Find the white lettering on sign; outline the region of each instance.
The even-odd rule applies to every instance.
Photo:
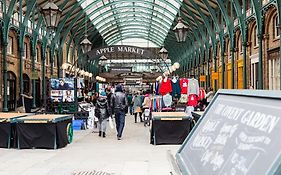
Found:
[[[214,142],[214,144],[216,144],[225,145],[228,139],[231,138],[235,131],[237,130],[238,124],[234,125],[230,125],[224,124],[220,131],[219,135],[217,137]]]
[[[248,110],[242,117],[240,122],[246,125],[257,129],[264,132],[271,133],[272,131],[279,121],[279,118],[275,117],[277,116],[267,115],[263,113],[252,111]]]
[[[218,105],[214,112],[215,114],[220,115],[222,110],[223,110],[225,105],[222,104],[218,104]]]
[[[202,132],[206,133],[215,131],[217,126],[219,125],[220,121],[211,121],[209,119],[203,127]]]
[[[247,166],[246,168],[246,163],[247,159],[245,157],[238,155],[240,154],[234,153],[231,159],[231,163],[235,165],[234,167],[242,172],[244,173],[242,174],[247,174],[248,170]]]
[[[96,55],[99,55],[107,53],[111,53],[115,51],[114,47],[108,47],[106,48],[102,48],[96,51]]]
[[[221,167],[224,162],[224,158],[222,154],[219,154],[219,152],[209,151],[211,150],[206,150],[206,151],[201,158],[200,162],[201,161],[204,167],[207,163],[208,163],[212,165],[213,165],[213,170],[216,171],[216,170],[221,168]]]
[[[211,137],[207,136],[203,136],[197,135],[194,140],[193,143],[193,147],[198,148],[202,148],[207,149],[210,145],[212,142],[213,141]]]
[[[142,55],[144,54],[144,50],[142,49],[131,47],[125,47],[121,46],[117,48],[118,50],[118,52],[125,52],[134,53]]]
[[[245,111],[245,110],[240,108],[229,106],[225,106],[225,108],[221,111],[221,115],[230,119],[234,120],[238,120],[238,119],[243,111]]]
[[[241,132],[239,135],[239,139],[244,142],[249,143],[263,143],[268,145],[271,141],[272,140],[268,137],[264,136],[246,136],[248,135],[244,132]]]

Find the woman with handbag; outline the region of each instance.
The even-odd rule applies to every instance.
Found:
[[[102,92],[101,92],[98,99],[97,100],[95,108],[95,115],[98,119],[99,136],[106,137],[106,131],[108,123],[109,118],[111,115],[111,110],[110,110],[108,102],[106,93],[104,91]]]

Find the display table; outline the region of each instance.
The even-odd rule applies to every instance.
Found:
[[[17,140],[17,144],[19,149],[26,148],[42,148],[53,149],[65,147],[69,143],[71,143],[72,139],[73,132],[72,127],[72,116],[68,115],[36,115],[32,116],[28,116],[15,119],[16,124]]]
[[[191,126],[191,118],[184,112],[153,112],[152,115],[151,136],[151,141],[150,143],[155,145],[164,144],[182,144],[188,134],[189,134]]]
[[[28,115],[27,113],[0,113],[0,147],[3,148],[9,148],[12,146],[12,142],[14,139],[15,135],[14,131],[13,120],[19,117],[22,117]]]

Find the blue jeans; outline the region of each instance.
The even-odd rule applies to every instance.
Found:
[[[114,112],[116,112],[115,115],[116,128],[117,132],[117,137],[122,137],[123,127],[124,129],[125,123],[125,112],[120,110],[116,111]]]

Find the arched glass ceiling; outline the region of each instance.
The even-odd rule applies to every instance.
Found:
[[[117,45],[129,45],[143,47],[157,47],[157,43],[156,45],[154,42],[146,40],[147,39],[132,38],[128,38],[130,39],[125,39],[112,44]]]
[[[137,0],[76,0],[81,3],[81,7],[86,10],[86,12],[94,25],[104,39],[107,44],[111,44],[116,43],[124,39],[130,38],[130,36],[144,39],[148,41],[152,38],[157,41],[153,42],[159,46],[164,44],[164,41],[168,34],[169,30],[170,30],[182,3],[182,0]]]

